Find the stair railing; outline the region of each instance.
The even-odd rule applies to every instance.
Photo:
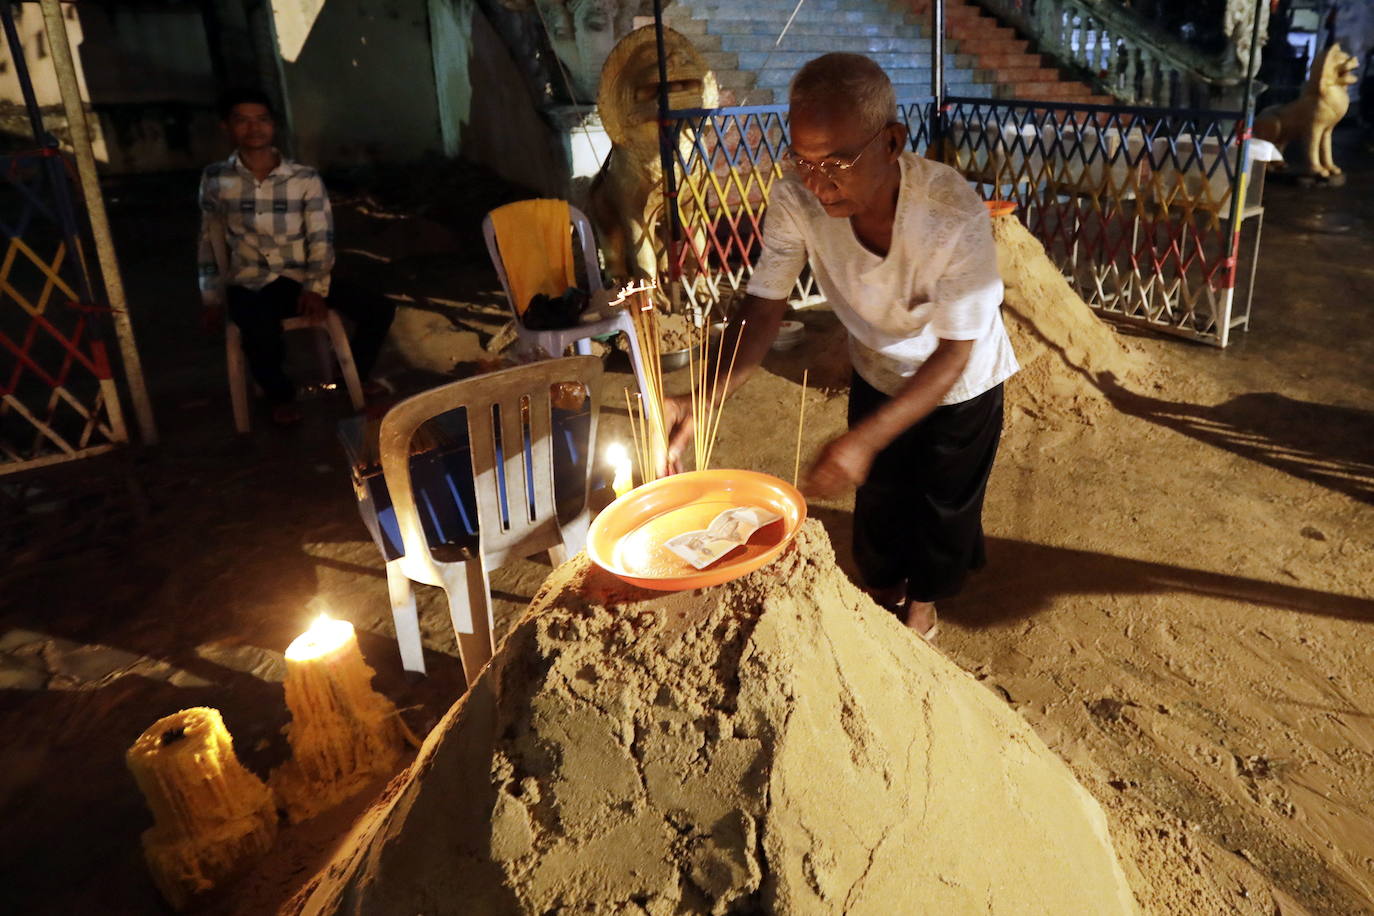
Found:
[[[975,0],[979,5],[1035,42],[1039,51],[1067,65],[1079,67],[1104,91],[1128,104],[1176,108],[1230,108],[1239,106],[1246,77],[1231,48],[1218,57],[1204,54],[1139,19],[1132,11],[1115,3],[1089,0]]]

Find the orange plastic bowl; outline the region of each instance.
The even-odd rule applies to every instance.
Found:
[[[682,473],[645,484],[621,496],[600,513],[590,527],[586,549],[591,559],[599,566],[624,581],[648,589],[672,592],[716,586],[761,568],[777,557],[794,537],[806,515],[806,502],[796,487],[770,475],[744,470],[710,470]],[[740,506],[762,506],[780,514],[782,518],[757,530],[747,542],[702,571],[696,569],[663,546],[668,539],[687,532],[706,528],[721,511]]]
[[[1014,201],[995,201],[985,201],[985,205],[988,209],[990,216],[994,217],[1010,215],[1015,213],[1017,205]]]

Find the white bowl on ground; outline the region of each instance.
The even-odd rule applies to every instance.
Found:
[[[781,351],[790,350],[802,342],[805,332],[804,326],[801,322],[792,320],[785,320],[781,324],[776,338],[772,346],[773,351]]]

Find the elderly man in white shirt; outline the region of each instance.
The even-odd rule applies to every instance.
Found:
[[[791,85],[789,175],[774,186],[765,219],[762,251],[742,305],[727,331],[726,353],[740,340],[730,388],[739,387],[760,363],[776,336],[792,286],[810,259],[817,283],[847,331],[853,367],[848,431],[826,445],[807,477],[810,494],[829,497],[855,486],[854,554],[869,593],[928,639],[935,635],[935,602],[957,594],[969,570],[983,566],[982,502],[1002,429],[1002,383],[1018,369],[999,311],[1003,293],[987,209],[958,172],[907,151],[907,129],[899,122],[892,83],[878,65],[863,55],[836,53],[813,59],[798,72]],[[666,404],[672,462],[690,437],[692,404],[678,397]]]

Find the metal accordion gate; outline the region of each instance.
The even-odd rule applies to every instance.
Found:
[[[1247,327],[1262,217],[1263,162],[1273,156],[1272,147],[1250,139],[1254,94],[1243,111],[1211,111],[956,97],[943,94],[942,2],[932,6],[935,33],[931,96],[898,102],[912,151],[957,168],[986,199],[1013,202],[1018,214],[1088,305],[1111,318],[1225,348],[1234,329]],[[782,154],[788,142],[786,105],[671,111],[662,110],[662,146],[671,224],[666,255],[686,307],[701,315],[718,309],[745,288],[760,249],[769,191],[783,177]],[[818,294],[807,271],[793,292],[796,305],[815,301]]]
[[[43,0],[45,36],[61,87],[76,156],[68,156],[46,130],[28,71],[13,6],[0,4],[0,21],[27,110],[33,148],[0,155],[0,381],[0,476],[103,453],[130,441],[112,365],[112,350],[118,350],[130,383],[145,441],[156,440],[132,334],[122,302],[110,302],[110,290],[123,290],[96,266],[96,260],[117,274],[101,200],[88,199],[100,194],[61,9],[54,0]],[[105,234],[97,237],[92,228],[97,216]]]
[[[93,455],[129,441],[106,346],[108,309],[97,299],[73,203],[74,193],[66,161],[56,149],[44,149],[0,158],[0,233],[5,249],[0,265],[0,474]]]

